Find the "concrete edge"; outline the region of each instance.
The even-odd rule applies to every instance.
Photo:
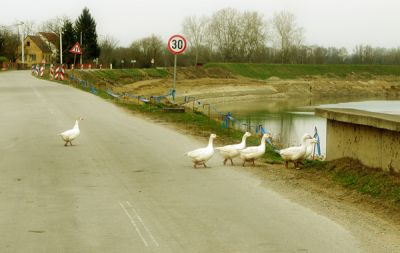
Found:
[[[326,118],[330,120],[354,124],[369,126],[377,128],[383,129],[400,132],[400,116],[396,115],[377,113],[367,111],[352,109],[325,108],[324,108],[315,108],[315,115]]]

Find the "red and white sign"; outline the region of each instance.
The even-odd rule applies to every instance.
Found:
[[[77,42],[69,51],[70,53],[75,54],[82,54],[82,52],[79,42]]]
[[[174,35],[169,39],[168,44],[168,50],[173,54],[180,54],[184,52],[186,48],[187,44],[187,42],[185,38],[183,36],[179,35]]]

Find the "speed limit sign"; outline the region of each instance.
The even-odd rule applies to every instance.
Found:
[[[177,55],[175,54],[180,54],[184,52],[186,48],[187,44],[187,42],[185,38],[183,36],[179,35],[174,35],[169,39],[168,44],[168,48],[171,53]]]

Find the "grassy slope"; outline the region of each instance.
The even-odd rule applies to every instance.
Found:
[[[322,65],[290,64],[285,65],[279,64],[257,64],[235,63],[210,63],[205,65],[205,68],[215,68],[217,67],[225,69],[237,75],[257,79],[267,79],[274,76],[284,79],[290,79],[309,76],[345,77],[349,75],[355,74],[358,76],[368,78],[372,76],[389,75],[400,76],[400,66],[394,65]]]

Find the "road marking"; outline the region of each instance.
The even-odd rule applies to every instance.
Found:
[[[154,244],[158,247],[159,247],[159,244],[148,227],[146,226],[141,217],[137,212],[134,207],[133,207],[129,201],[126,201],[126,202],[131,209],[132,210],[139,221],[145,229],[149,236],[152,240]]]
[[[135,229],[138,234],[142,240],[142,241],[147,248],[148,246],[148,244],[146,240],[143,236],[141,232],[136,223],[123,204],[121,202],[119,203],[122,209],[123,209],[130,220],[132,225]]]

